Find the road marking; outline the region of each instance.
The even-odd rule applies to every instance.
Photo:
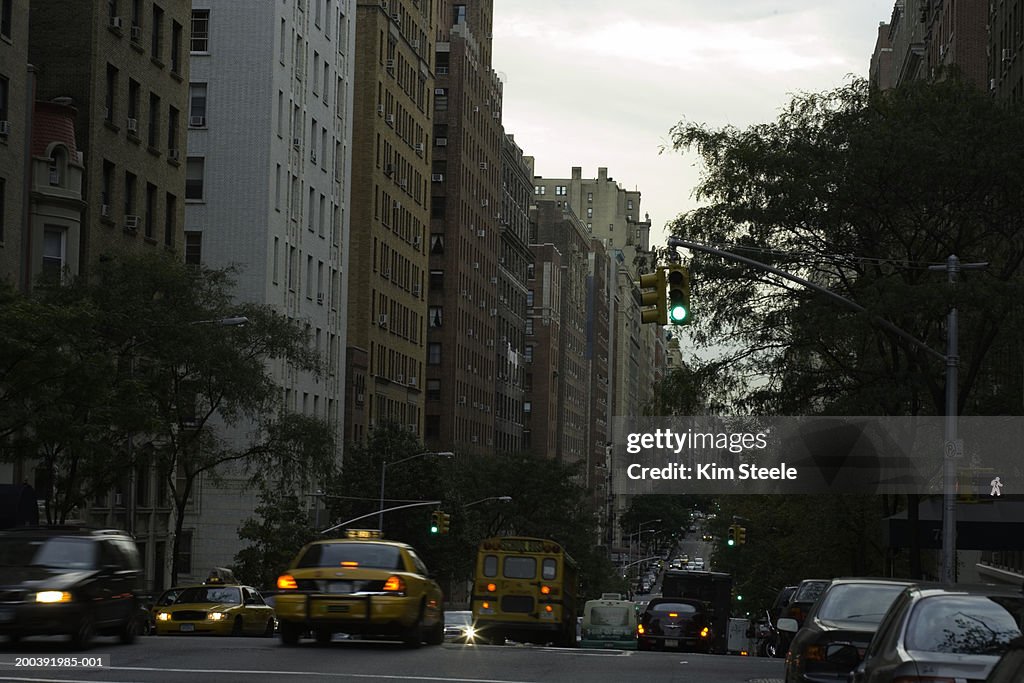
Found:
[[[460,678],[433,676],[416,676],[392,674],[369,674],[326,672],[268,670],[216,669],[192,669],[145,667],[111,667],[102,668],[107,671],[128,671],[162,673],[207,674],[252,674],[272,676],[314,676],[320,678],[394,680],[417,681],[435,681],[445,683],[539,683],[535,681],[527,681],[508,679]],[[0,681],[42,681],[46,683],[80,683],[81,679],[44,679],[0,676]],[[98,679],[88,679],[93,683],[118,683],[114,681],[102,681]]]

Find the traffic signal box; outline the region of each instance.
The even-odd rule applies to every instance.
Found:
[[[641,313],[641,320],[643,324],[652,323],[663,325],[668,324],[668,314],[666,304],[666,274],[664,268],[660,267],[654,272],[640,275],[640,286],[642,290],[641,297],[641,303],[645,308]]]
[[[450,528],[450,514],[441,512],[439,514],[439,533],[442,535],[448,535]]]
[[[431,534],[439,534],[441,527],[441,517],[442,513],[439,511],[431,511],[430,525],[429,530]]]
[[[736,545],[737,537],[737,531],[738,527],[735,525],[731,525],[728,529],[728,537],[727,544],[731,547]]]
[[[690,275],[687,267],[677,264],[668,266],[666,278],[668,290],[667,297],[667,322],[676,325],[690,324],[691,318],[690,293]]]
[[[738,525],[736,532],[736,542],[741,545],[746,543],[746,528]]]

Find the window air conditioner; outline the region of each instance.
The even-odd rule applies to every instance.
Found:
[[[487,170],[488,166],[487,162],[479,162],[479,169],[482,170]]]
[[[386,163],[384,167],[384,171],[385,175],[391,176],[394,172],[394,164],[390,163]]]
[[[110,17],[110,27],[117,29],[122,29],[122,18],[118,16]]]
[[[11,127],[9,120],[0,120],[0,136],[6,137],[9,136]]]
[[[138,129],[138,120],[135,118],[128,118],[126,126],[128,132],[133,133],[137,133]]]
[[[435,145],[438,146],[447,146],[448,141],[446,137],[437,137],[439,138],[435,138]]]
[[[431,181],[434,182],[443,182],[444,178],[444,175],[439,173],[434,173],[436,174],[431,174]]]
[[[301,138],[295,136],[292,140],[292,146],[296,149],[298,149],[301,145]]]
[[[142,36],[142,27],[134,24],[131,28],[131,40],[134,42],[141,42]]]
[[[404,384],[405,380],[405,378],[403,374],[399,373],[396,377],[396,382],[402,384]]]
[[[393,114],[387,114],[385,118],[386,123],[391,126],[394,126],[395,120],[395,118]]]
[[[489,200],[485,198],[481,200],[481,207],[487,207],[489,204]]]
[[[411,42],[411,46],[414,50],[418,50],[420,47],[420,43],[418,39],[413,39]]]
[[[377,107],[377,114],[379,115],[383,115],[385,111],[385,108],[383,104],[378,104]]]
[[[189,121],[189,127],[205,127],[205,116],[190,116]]]
[[[490,279],[490,283],[492,284],[496,284],[498,283],[498,279],[496,276],[492,276]]]
[[[486,235],[486,230],[482,229],[481,229],[476,232],[478,237],[485,237]]]
[[[415,283],[412,287],[411,292],[413,296],[417,296],[418,297],[420,295],[421,291],[420,285],[416,284]]]
[[[418,378],[415,376],[410,376],[408,379],[408,385],[414,387],[418,385]]]
[[[415,143],[414,146],[414,151],[418,153],[418,154],[422,154],[424,150],[424,146],[423,143]]]
[[[386,68],[389,72],[394,70],[395,63],[395,59],[386,59],[385,64]]]
[[[180,158],[180,153],[178,149],[168,149],[168,159],[174,161],[178,161]]]
[[[387,314],[379,314],[378,319],[378,325],[381,327],[386,327],[388,323],[388,318]]]
[[[415,246],[420,246],[421,242],[421,236],[419,235],[414,235],[412,239],[412,244]]]
[[[138,215],[125,215],[125,229],[133,231],[137,229],[139,224],[140,220]]]
[[[461,405],[466,405],[467,403],[467,399],[465,395],[461,395],[458,400],[458,404]]]
[[[317,293],[316,300],[318,304],[323,304],[324,302],[324,295],[322,292],[318,292],[320,293]]]
[[[109,205],[105,204],[101,204],[100,207],[100,215],[103,217],[108,217],[109,215]]]

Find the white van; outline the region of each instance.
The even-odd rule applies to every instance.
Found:
[[[632,601],[623,600],[621,594],[605,593],[601,599],[586,601],[582,622],[580,646],[585,647],[626,649],[637,649],[637,632],[638,618],[636,606]]]

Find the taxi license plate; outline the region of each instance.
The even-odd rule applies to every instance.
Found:
[[[327,593],[338,594],[345,594],[353,592],[353,586],[352,582],[346,581],[332,581],[327,583]]]
[[[181,624],[179,628],[181,632],[192,632],[195,630],[195,626],[192,624]]]
[[[668,647],[678,647],[679,645],[679,641],[677,640],[666,640],[665,642],[665,646]]]

